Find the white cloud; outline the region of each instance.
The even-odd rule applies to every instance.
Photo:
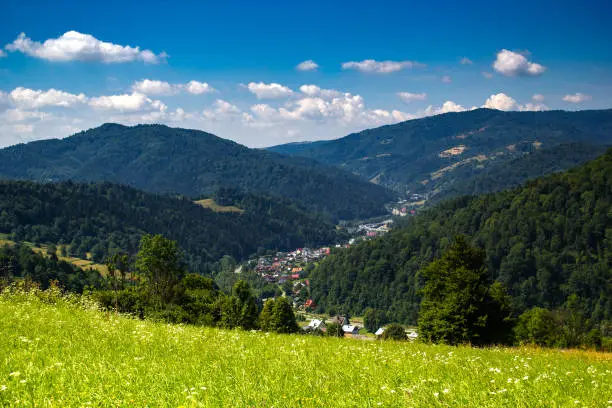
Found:
[[[5,111],[0,114],[0,119],[8,123],[15,123],[32,121],[41,120],[52,116],[51,114],[43,112],[23,110],[18,108],[13,108]]]
[[[136,112],[157,111],[164,112],[167,108],[165,104],[158,100],[152,100],[142,93],[134,92],[130,94],[113,95],[107,96],[94,97],[90,99],[89,104],[93,108],[101,110],[109,110],[123,112]]]
[[[319,65],[315,62],[312,60],[306,60],[297,65],[296,68],[299,71],[314,71],[318,69]]]
[[[452,82],[452,78],[450,76],[446,75],[442,77],[441,78],[441,82],[446,83],[450,83]]]
[[[483,71],[482,74],[486,79],[491,79],[493,76],[493,74],[489,72]]]
[[[522,54],[503,49],[498,53],[495,61],[492,66],[498,72],[507,76],[534,76],[542,74],[547,68],[539,64],[528,61],[526,57]]]
[[[208,93],[213,93],[217,91],[207,83],[206,83],[193,80],[191,81],[185,85],[185,89],[188,93],[192,94],[197,95]]]
[[[156,54],[149,50],[142,50],[138,47],[125,46],[102,41],[88,34],[84,34],[74,31],[69,31],[57,38],[48,39],[42,43],[32,40],[22,33],[11,43],[5,46],[5,49],[14,52],[18,51],[33,57],[55,62],[76,61],[93,61],[107,63],[122,63],[136,61],[141,61],[154,64],[164,60],[168,55],[164,53]]]
[[[584,94],[580,93],[576,93],[572,95],[568,94],[563,97],[563,101],[569,102],[572,103],[579,103],[590,100],[593,98],[589,95]]]
[[[216,121],[231,119],[235,118],[243,114],[241,110],[237,106],[230,103],[224,100],[217,99],[213,105],[213,108],[202,111],[202,116],[206,119]]]
[[[66,107],[71,107],[75,105],[82,104],[87,102],[87,97],[82,93],[77,95],[54,89],[50,89],[46,91],[40,90],[34,90],[21,87],[13,89],[9,95],[9,99],[18,107],[24,109],[34,109],[47,106]]]
[[[132,89],[133,91],[149,95],[173,95],[179,92],[181,90],[176,85],[172,85],[167,82],[156,80],[143,79],[145,80],[138,81],[133,84]]]
[[[545,99],[544,95],[540,94],[535,94],[532,96],[532,100],[536,102],[543,102]]]
[[[402,100],[408,103],[414,101],[422,101],[426,99],[427,95],[426,93],[418,93],[404,92],[400,92],[396,95]]]
[[[323,89],[315,85],[303,85],[298,89],[304,94],[308,96],[318,96],[324,98],[329,98],[340,97],[345,94],[337,90],[329,89]]]
[[[255,94],[258,99],[271,99],[287,97],[292,95],[293,91],[289,88],[277,83],[266,84],[262,82],[256,83],[252,82],[247,85],[248,90],[252,93]]]
[[[431,105],[429,106],[422,112],[418,115],[419,117],[424,116],[428,116],[435,115],[452,112],[463,112],[467,110],[467,109],[460,105],[452,101],[445,101],[441,107],[435,107]]]
[[[499,93],[490,96],[482,107],[485,108],[507,111],[542,111],[550,109],[545,105],[540,103],[543,99],[538,101],[536,97],[542,95],[534,95],[533,99],[536,103],[528,103],[524,105],[520,105],[515,99],[503,93]]]
[[[466,57],[464,57],[460,60],[460,64],[463,65],[472,65],[473,63],[473,61]]]
[[[490,96],[482,107],[485,108],[507,111],[514,110],[518,110],[518,104],[515,99],[512,98],[503,93],[499,93]]]
[[[7,57],[7,53],[4,50],[0,49],[0,58],[2,58]]]
[[[132,87],[133,91],[149,95],[163,95],[168,96],[177,94],[183,90],[191,94],[197,95],[215,92],[217,91],[207,83],[205,83],[193,80],[185,84],[172,84],[162,81],[145,79],[140,81],[135,82]]]
[[[415,67],[420,67],[424,65],[414,61],[377,61],[372,59],[368,59],[359,62],[353,61],[342,63],[342,69],[347,70],[352,69],[368,73],[380,73],[385,74]]]

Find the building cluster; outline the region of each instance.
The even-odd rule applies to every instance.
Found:
[[[370,238],[382,235],[386,233],[391,229],[391,225],[393,222],[392,218],[384,221],[375,223],[362,224],[357,227],[357,234],[361,235],[365,234],[365,236]]]
[[[304,277],[304,267],[308,264],[322,259],[330,254],[330,247],[324,247],[319,249],[301,248],[297,249],[291,252],[278,252],[273,256],[264,256],[258,258],[255,269],[267,282],[282,283],[291,280],[297,280]]]

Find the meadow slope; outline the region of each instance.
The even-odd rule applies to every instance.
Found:
[[[365,407],[387,406],[560,407],[612,407],[612,356],[590,352],[503,348],[481,349],[400,343],[268,334],[171,325],[137,320],[99,311],[60,299],[51,304],[31,294],[5,294],[0,296],[0,390],[0,406],[162,406],[207,407],[236,406],[274,407],[346,406]]]

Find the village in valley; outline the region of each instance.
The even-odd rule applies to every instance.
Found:
[[[317,305],[310,296],[310,286],[309,273],[314,267],[316,263],[320,262],[336,250],[348,248],[361,242],[379,237],[389,232],[394,222],[393,218],[384,220],[360,224],[346,228],[351,237],[346,243],[316,248],[299,248],[289,252],[280,252],[251,259],[244,265],[250,270],[254,270],[258,276],[270,284],[276,284],[281,288],[283,295],[288,296],[292,301],[294,308],[302,319],[302,330],[308,333],[325,334],[328,325],[332,324],[343,333],[336,333],[342,337],[347,337],[364,340],[372,340],[381,336],[386,328],[381,327],[374,333],[368,333],[364,328],[362,319],[356,318],[351,322],[348,316],[337,315],[332,317],[314,314]],[[415,213],[406,200],[401,200],[390,210],[394,216],[407,216]],[[409,329],[405,331],[409,340],[415,340],[417,336],[416,330]],[[421,196],[414,196],[413,201]]]

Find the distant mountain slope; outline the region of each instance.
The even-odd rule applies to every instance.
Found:
[[[562,111],[530,112],[507,112],[485,109],[458,113],[449,113],[366,130],[337,140],[276,146],[268,149],[283,154],[314,158],[322,162],[348,170],[380,184],[401,191],[407,190],[435,194],[446,190],[454,183],[470,179],[480,169],[515,158],[525,153],[576,142],[598,146],[612,144],[612,110],[568,112]],[[568,149],[565,153],[568,164],[578,162],[580,158],[572,159],[574,153]],[[518,183],[526,180],[515,178]]]
[[[41,181],[77,180],[82,181],[107,181],[124,184],[152,192],[178,193],[190,196],[210,195],[222,187],[238,188],[244,191],[283,196],[299,202],[314,211],[327,213],[336,219],[354,219],[384,214],[384,204],[394,198],[394,194],[382,187],[371,184],[351,174],[308,159],[284,157],[275,153],[246,147],[201,131],[171,128],[161,125],[143,125],[128,127],[115,124],[107,124],[61,140],[46,140],[13,146],[0,150],[0,177]]]
[[[464,166],[455,171],[447,189],[443,189],[440,193],[435,196],[432,202],[439,202],[452,197],[464,195],[478,195],[486,193],[500,191],[519,185],[525,181],[533,179],[540,176],[562,171],[583,164],[600,156],[607,150],[608,146],[580,143],[561,144],[547,149],[542,148],[513,158],[478,168]]]
[[[86,184],[69,182],[39,184],[25,181],[0,181],[0,233],[7,234],[12,240],[70,245],[70,253],[85,258],[89,252],[95,261],[102,261],[105,255],[117,250],[136,253],[141,235],[146,233],[162,234],[178,242],[185,251],[191,270],[207,271],[207,266],[228,254],[239,260],[262,250],[286,250],[304,246],[331,244],[339,238],[334,225],[321,216],[309,213],[288,199],[264,197],[224,189],[220,198],[245,210],[241,213],[221,213],[205,208],[186,199],[147,193],[128,187],[109,183]]]
[[[587,316],[598,322],[612,319],[612,149],[601,157],[575,169],[534,180],[519,188],[473,198],[465,197],[448,201],[409,220],[406,227],[392,231],[384,237],[336,252],[324,260],[313,273],[310,280],[313,297],[323,312],[361,314],[368,306],[390,311],[396,320],[415,324],[419,305],[419,290],[422,283],[418,272],[420,268],[441,255],[457,234],[465,234],[486,251],[488,272],[507,287],[516,311],[521,312],[533,306],[558,308],[573,295]]]

